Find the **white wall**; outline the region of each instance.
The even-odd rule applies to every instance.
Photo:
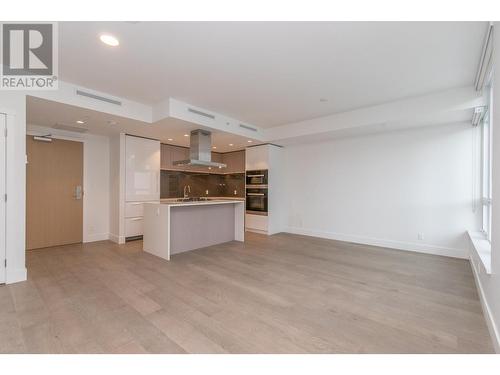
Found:
[[[41,127],[33,124],[27,124],[27,134],[51,134],[56,138],[78,141],[82,141],[84,145],[84,155],[83,188],[84,192],[83,201],[83,242],[89,242],[109,239],[109,207],[110,179],[109,138],[90,134],[81,134],[54,129]]]
[[[428,127],[374,135],[340,139],[324,143],[316,143],[286,147],[288,202],[288,231],[328,238],[466,258],[468,251],[467,229],[478,227],[479,214],[472,212],[472,128],[470,124],[454,124],[452,125]],[[419,240],[419,233],[423,233],[423,239]]]
[[[109,203],[110,217],[110,240],[120,244],[125,242],[124,218],[125,184],[125,159],[124,155],[125,145],[125,134],[121,133],[110,138],[110,151],[109,155],[110,169],[110,199]]]
[[[110,180],[109,149],[109,138],[105,137],[95,136],[88,135],[84,144],[84,238],[84,242],[89,242],[109,239],[109,200],[110,188],[109,184]]]
[[[7,261],[6,276],[6,283],[11,283],[26,280],[27,274],[25,264],[25,164],[26,104],[25,94],[21,92],[7,91],[0,91],[0,112],[9,113],[7,124],[8,131],[7,144],[7,189],[8,199],[7,203],[6,232],[6,257]]]

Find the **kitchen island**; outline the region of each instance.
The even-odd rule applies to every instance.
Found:
[[[241,200],[218,200],[178,202],[170,200],[157,203],[144,203],[144,221],[143,250],[159,257],[169,260],[172,255],[183,252],[231,241],[244,241],[244,230],[245,202]]]

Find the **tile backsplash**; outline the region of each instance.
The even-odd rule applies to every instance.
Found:
[[[209,174],[203,174],[194,172],[168,171],[161,171],[161,198],[175,198],[182,197],[184,186],[188,185],[192,188],[189,196],[196,197],[202,197],[206,196],[211,197],[244,197],[245,181],[245,176],[243,173],[223,175]]]

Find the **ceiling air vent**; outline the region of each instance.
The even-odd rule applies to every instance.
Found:
[[[192,108],[188,108],[188,111],[195,114],[206,117],[211,119],[215,119],[215,116],[211,114],[200,111]]]
[[[52,128],[57,129],[64,130],[72,132],[82,133],[86,133],[88,130],[85,128],[71,126],[62,124],[57,124],[56,122],[56,124],[52,126]]]
[[[257,129],[253,127],[243,124],[240,123],[239,126],[242,128],[252,131],[257,132]]]
[[[76,90],[76,94],[82,96],[101,101],[112,104],[121,106],[122,104],[123,103],[117,100],[101,96],[91,93],[79,90]]]

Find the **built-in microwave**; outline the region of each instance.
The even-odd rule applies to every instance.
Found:
[[[268,182],[268,171],[266,170],[255,170],[251,171],[247,171],[246,174],[246,185],[251,187],[253,186],[257,186],[262,187],[267,186]]]
[[[247,186],[246,191],[246,212],[250,214],[267,215],[268,211],[268,188],[254,188]]]

